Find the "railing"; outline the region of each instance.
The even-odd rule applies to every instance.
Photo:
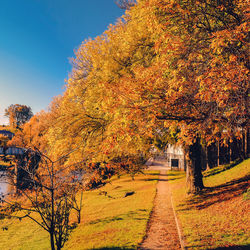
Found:
[[[6,147],[0,147],[0,155],[22,155],[28,150],[24,148],[12,147],[4,148]]]

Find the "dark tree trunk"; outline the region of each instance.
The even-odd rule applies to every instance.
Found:
[[[58,244],[56,244],[57,246],[57,250],[61,250],[62,248],[62,238],[63,237],[59,236],[56,243]]]
[[[78,210],[77,213],[77,219],[79,225],[81,222],[81,210]]]
[[[78,212],[77,216],[78,220],[78,224],[82,223],[81,222],[81,212],[83,204],[82,202],[83,198],[83,189],[81,190],[81,194],[79,208],[77,211]]]
[[[247,159],[248,157],[248,128],[246,127],[244,131],[244,158]]]
[[[220,164],[220,143],[218,139],[217,146],[217,166],[221,165]]]
[[[50,240],[51,250],[55,250],[55,246],[54,237],[54,233],[52,232],[50,232]]]
[[[16,162],[14,166],[14,183],[15,193],[18,194],[18,190],[19,192],[18,187],[18,163]]]
[[[237,147],[240,159],[243,160],[244,160],[244,150],[243,143],[243,139],[242,137],[239,141],[237,138]]]
[[[229,163],[233,162],[232,161],[232,146],[230,140],[229,142]]]
[[[187,165],[187,184],[188,192],[191,193],[196,193],[200,191],[204,188],[202,172],[202,148],[200,144],[200,140],[201,139],[197,138],[196,142],[190,146],[188,148],[186,153]]]
[[[208,148],[206,144],[205,146],[205,158],[206,170],[209,170],[210,168],[208,158]]]

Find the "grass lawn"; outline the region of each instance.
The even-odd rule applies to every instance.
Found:
[[[115,178],[111,183],[99,189],[92,191],[84,192],[84,205],[82,213],[82,222],[71,234],[69,239],[64,248],[65,249],[119,249],[136,249],[137,245],[141,242],[145,234],[148,219],[153,206],[153,201],[155,196],[157,179],[154,172],[147,172],[146,175],[140,175],[136,176],[133,182],[129,176],[124,176],[119,179]],[[48,233],[43,230],[33,222],[28,219],[24,219],[20,222],[13,219],[0,220],[0,227],[9,226],[7,231],[0,231],[0,249],[26,249],[50,249]],[[125,193],[129,191],[135,191],[133,195],[124,198]],[[100,194],[100,191],[106,191],[107,195]]]
[[[10,163],[9,162],[5,162],[0,160],[0,166],[10,166]]]
[[[241,163],[229,169],[225,169],[221,173],[219,170],[217,174],[205,173],[204,183],[207,188],[202,194],[194,196],[187,195],[185,192],[185,173],[176,171],[171,171],[168,173],[173,194],[174,205],[181,225],[183,234],[185,238],[186,246],[191,249],[215,249],[221,247],[227,247],[233,249],[233,247],[239,247],[246,249],[250,246],[250,219],[249,213],[250,209],[249,188],[250,158]]]

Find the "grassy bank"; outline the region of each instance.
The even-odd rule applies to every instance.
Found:
[[[119,179],[113,180],[111,184],[108,184],[102,188],[84,193],[84,204],[82,214],[82,222],[71,234],[69,240],[63,249],[113,249],[135,249],[145,235],[146,227],[150,212],[152,210],[153,202],[156,190],[156,179],[155,173],[148,173],[145,175],[136,176],[133,182],[129,176],[124,176]],[[49,238],[47,233],[38,226],[28,219],[20,221],[11,219],[0,220],[0,227],[8,227],[7,231],[0,231],[0,249],[40,249],[49,249]],[[125,192],[134,191],[133,195],[124,198]],[[107,191],[107,195],[103,194]]]
[[[194,196],[188,196],[185,192],[185,173],[176,171],[169,172],[169,177],[173,194],[174,205],[181,224],[187,247],[191,249],[216,249],[220,247],[227,247],[233,249],[237,246],[240,249],[245,249],[250,244],[249,211],[250,206],[249,199],[249,185],[250,159],[224,171],[220,171],[216,174],[205,174],[204,183],[207,188],[202,194]]]

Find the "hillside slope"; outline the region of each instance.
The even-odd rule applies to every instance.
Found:
[[[204,178],[204,183],[207,188],[202,194],[194,196],[190,196],[185,193],[185,180],[184,173],[178,172],[169,172],[169,177],[171,184],[175,208],[180,222],[187,247],[193,249],[247,249],[250,245],[249,211],[250,205],[249,195],[250,187],[249,177],[250,171],[250,159],[249,159],[227,170],[214,175],[209,175]]]

